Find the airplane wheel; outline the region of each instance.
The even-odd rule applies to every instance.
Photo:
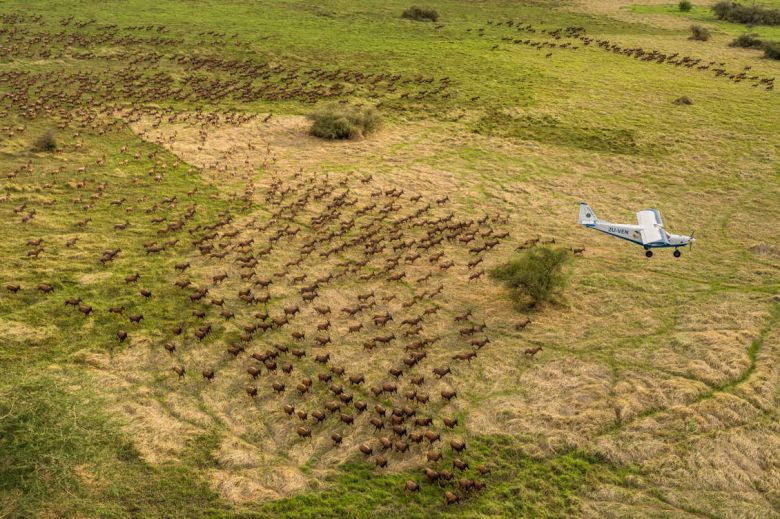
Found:
[[[681,256],[681,252],[679,250],[675,250],[673,254],[675,256],[673,257],[679,258]]]
[[[647,258],[648,257],[649,258],[653,256],[653,252],[651,250],[647,250],[645,254]]]

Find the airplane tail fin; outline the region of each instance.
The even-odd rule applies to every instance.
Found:
[[[584,202],[580,202],[579,220],[579,224],[584,225],[595,224],[597,220],[596,214],[590,206]]]

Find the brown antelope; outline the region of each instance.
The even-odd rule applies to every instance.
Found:
[[[529,348],[524,350],[524,354],[527,356],[533,357],[538,353],[544,349],[541,345],[534,348]]]

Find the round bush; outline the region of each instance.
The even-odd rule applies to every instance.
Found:
[[[691,33],[690,40],[705,41],[709,40],[710,36],[710,32],[707,28],[700,25],[692,25],[690,28]]]
[[[325,139],[334,140],[356,139],[364,137],[380,128],[381,124],[381,117],[374,108],[368,108],[362,109],[355,107],[344,106],[334,103],[320,108],[308,116],[313,122],[310,131],[311,135]]]
[[[742,34],[731,42],[730,46],[734,47],[749,48],[763,48],[765,43],[754,34],[745,33]]]
[[[57,146],[56,139],[53,130],[48,129],[35,140],[32,147],[34,151],[41,152],[50,152],[56,150]]]
[[[439,16],[436,10],[428,8],[420,7],[416,6],[412,6],[404,11],[402,14],[402,18],[414,20],[419,21],[427,21],[434,22],[438,20]]]
[[[780,60],[780,42],[766,42],[763,47],[764,49],[764,57],[771,59]]]

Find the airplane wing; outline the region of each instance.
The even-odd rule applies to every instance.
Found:
[[[662,229],[663,224],[658,210],[654,209],[650,209],[637,212],[637,217],[638,225],[642,227],[640,231],[643,245],[645,245],[661,241],[666,241],[666,236]]]
[[[661,231],[661,229],[654,226],[652,227],[646,227],[640,230],[641,237],[643,245],[645,245],[661,241],[665,241],[665,238]]]
[[[645,227],[650,226],[657,224],[663,227],[663,224],[660,213],[657,209],[647,209],[649,210],[644,210],[637,213],[637,217],[638,225]]]

